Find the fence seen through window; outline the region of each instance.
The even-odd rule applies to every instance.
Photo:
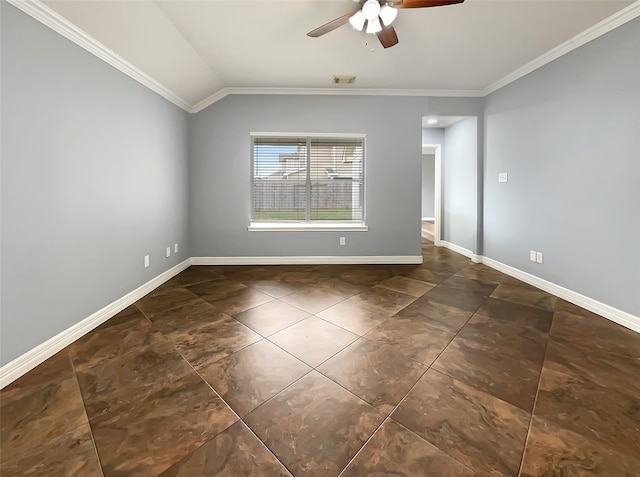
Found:
[[[252,136],[252,170],[253,174],[252,221],[364,221],[364,136],[344,137],[321,137],[315,136],[277,137]]]

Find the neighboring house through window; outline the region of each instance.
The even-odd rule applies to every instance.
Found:
[[[314,224],[323,223],[364,224],[364,134],[350,134],[316,135],[264,134],[251,134],[252,146],[252,223],[267,222],[292,222]]]

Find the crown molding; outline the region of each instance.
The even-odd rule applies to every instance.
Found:
[[[189,112],[196,113],[229,95],[303,95],[307,96],[316,95],[330,95],[367,96],[400,96],[423,97],[483,97],[482,90],[436,90],[414,89],[386,89],[364,88],[291,88],[263,87],[227,87],[222,89],[194,105]]]
[[[380,96],[447,97],[481,97],[483,93],[479,90],[447,90],[348,88],[289,88],[267,87],[225,87],[193,105],[184,100],[140,70],[123,58],[38,0],[5,0],[9,3],[76,44],[179,107],[189,113],[197,113],[229,95],[359,95]]]
[[[582,32],[556,47],[481,90],[481,96],[486,96],[551,62],[556,59],[601,36],[630,21],[640,16],[640,0],[637,1],[593,26]]]
[[[590,28],[574,36],[571,40],[575,49],[597,38],[634,19],[640,16],[640,0],[636,0],[634,3],[617,12]]]
[[[481,90],[437,90],[415,89],[321,88],[236,87],[226,87],[192,105],[162,85],[117,54],[38,0],[5,0],[9,3],[35,19],[96,56],[188,113],[197,113],[229,95],[344,95],[436,97],[484,97],[583,45],[640,16],[640,0],[635,2],[528,63]]]
[[[192,109],[191,105],[117,54],[38,0],[6,0],[7,2],[84,49],[133,79],[175,105],[188,112]]]

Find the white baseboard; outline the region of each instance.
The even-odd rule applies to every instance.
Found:
[[[576,292],[563,287],[487,257],[481,255],[480,262],[499,271],[572,303],[583,308],[593,312],[621,325],[627,328],[640,333],[640,317],[631,314]]]
[[[422,264],[422,256],[287,256],[283,257],[194,257],[186,260],[159,275],[131,292],[37,346],[0,368],[0,390],[69,345],[158,287],[191,265],[266,265],[289,264]]]
[[[465,256],[469,258],[476,263],[480,263],[481,257],[475,254],[471,251],[455,244],[442,240],[441,239],[439,245],[443,247],[447,248],[455,252]]]
[[[421,220],[424,221],[435,221],[435,217],[422,217]]]
[[[90,331],[135,302],[191,265],[262,265],[307,264],[420,264],[424,261],[421,256],[286,256],[282,257],[192,257],[166,271],[124,296],[0,368],[0,390]],[[631,314],[535,276],[487,257],[475,255],[470,251],[454,244],[441,240],[443,246],[469,258],[475,262],[481,263],[595,313],[632,330],[640,333],[640,317]]]
[[[424,259],[420,256],[269,256],[247,257],[192,257],[191,262],[192,265],[277,265],[300,264],[399,264],[422,264]]]
[[[0,368],[0,390],[6,386],[89,332],[141,298],[191,265],[191,261],[188,259],[166,271],[129,293],[86,318],[44,342]]]

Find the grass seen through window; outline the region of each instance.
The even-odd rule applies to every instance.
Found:
[[[256,210],[254,213],[254,220],[305,220],[305,210],[303,209],[284,210],[280,209],[276,210],[271,210],[266,209],[262,210]],[[314,220],[352,220],[352,210],[345,208],[343,209],[318,209],[312,210],[311,219]]]

